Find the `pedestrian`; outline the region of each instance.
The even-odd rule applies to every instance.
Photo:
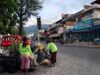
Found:
[[[49,40],[45,43],[47,43],[47,47],[46,51],[49,50],[51,51],[49,51],[50,53],[50,67],[53,67],[55,65],[56,61],[57,53],[58,49],[55,43],[51,40],[49,42]]]
[[[21,69],[24,73],[24,75],[28,75],[28,71],[30,67],[30,58],[33,59],[34,59],[34,57],[29,44],[27,44],[27,37],[23,37],[22,43],[20,43],[19,47],[19,51],[21,55]]]

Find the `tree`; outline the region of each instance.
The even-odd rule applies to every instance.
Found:
[[[18,6],[19,4],[18,8],[19,6],[18,11],[16,11],[18,15],[19,21],[19,34],[22,35],[23,35],[23,28],[24,22],[28,20],[28,18],[32,15],[37,15],[38,14],[38,10],[40,10],[42,8],[41,3],[39,0],[17,0],[18,2]]]
[[[16,25],[16,20],[18,20],[14,18],[17,18],[17,14],[14,12],[18,10],[17,7],[18,9],[16,2],[16,0],[0,0],[0,23],[1,21],[0,26],[0,32],[5,33],[9,33],[10,30],[11,32],[11,28]]]
[[[37,15],[39,9],[40,10],[42,8],[41,4],[42,2],[38,0],[0,0],[0,32],[7,33],[12,33],[12,30],[15,25],[16,27],[16,24],[19,24],[19,32],[18,30],[19,34],[21,34],[22,36],[23,32],[23,26],[25,22],[26,21],[27,21],[30,16],[33,15]]]

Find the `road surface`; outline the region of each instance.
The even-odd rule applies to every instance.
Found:
[[[51,67],[43,66],[38,67],[37,71],[34,72],[29,74],[30,75],[100,75],[100,48],[94,48],[78,47],[72,46],[62,45],[58,45],[59,50],[58,53],[57,57],[58,61],[57,59],[57,65],[56,63],[55,67]],[[17,73],[11,74],[14,75],[23,75],[19,72]],[[11,75],[8,73],[1,73],[0,75]]]

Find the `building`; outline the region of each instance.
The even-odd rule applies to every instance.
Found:
[[[58,21],[52,24],[50,28],[49,27],[49,31],[51,34],[47,37],[54,38],[56,37],[56,39],[63,39],[65,41],[69,42],[73,42],[77,40],[79,41],[92,42],[97,38],[100,38],[100,1],[96,0],[98,1],[95,1],[91,3],[93,5],[84,5],[84,9],[76,13],[69,16],[65,17]]]
[[[58,40],[62,40],[65,39],[65,34],[64,36],[65,29],[65,27],[66,29],[65,24],[66,26],[65,21],[66,23],[65,18],[66,18],[72,15],[70,14],[65,14],[65,16],[63,15],[62,19],[58,20],[58,21],[50,25],[50,26],[48,30],[49,33],[50,31],[50,35],[48,37],[52,39]]]
[[[80,40],[78,41],[83,41],[90,42],[88,41],[92,42],[95,40],[93,39],[100,38],[100,4],[94,4],[91,6],[84,6],[84,9],[80,15],[81,15],[80,20],[78,20],[74,28],[73,29],[73,33],[77,35],[77,38]]]

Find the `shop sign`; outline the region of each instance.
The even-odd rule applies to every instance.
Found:
[[[82,22],[83,21],[87,20],[92,19],[92,14],[87,14],[89,15],[86,15],[82,18]]]
[[[84,17],[83,15],[82,20],[83,21],[87,20],[92,19],[92,11],[91,11],[87,13],[84,13]]]
[[[93,21],[93,25],[96,26],[100,25],[100,19],[96,19]]]
[[[60,33],[64,33],[64,28],[63,27],[59,27],[58,32],[58,33],[62,34]]]
[[[88,28],[92,27],[92,20],[88,20],[80,22],[75,25],[74,30],[85,29],[83,28]]]

